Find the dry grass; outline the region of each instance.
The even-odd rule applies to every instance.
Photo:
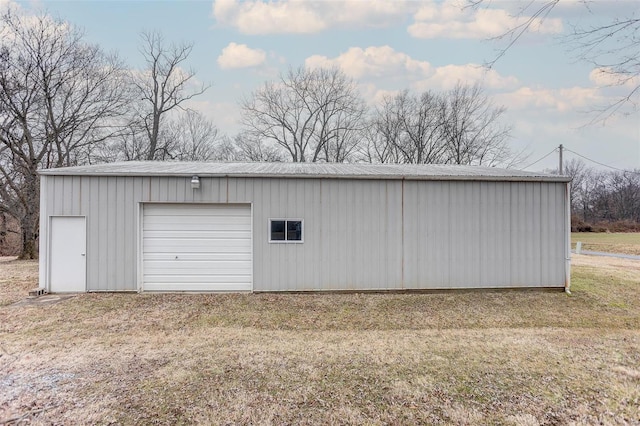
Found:
[[[640,416],[640,262],[579,256],[574,257],[573,296],[555,292],[481,292],[426,294],[311,294],[191,295],[85,294],[52,306],[0,306],[0,420],[22,415],[33,424],[113,423],[134,424],[498,424],[526,425],[547,424],[639,424]],[[35,263],[20,264],[23,278],[37,279]],[[15,265],[0,264],[1,281]]]
[[[583,250],[599,251],[603,252],[628,254],[633,255],[640,255],[640,233],[572,233],[571,239],[572,243],[572,248],[575,249],[577,241],[581,241]]]
[[[16,257],[0,257],[0,307],[7,305],[25,298],[30,290],[38,287],[37,266],[35,262],[31,261],[22,261],[16,260]]]

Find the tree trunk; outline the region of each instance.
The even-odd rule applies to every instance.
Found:
[[[159,134],[160,118],[160,113],[154,105],[153,119],[152,128],[150,138],[149,151],[146,160],[156,160],[156,154]]]
[[[19,259],[38,259],[39,211],[39,181],[34,162],[34,166],[31,172],[25,176],[26,178],[24,190],[27,201],[24,206],[24,211],[20,218],[20,224],[22,232],[22,250]]]
[[[37,231],[38,213],[28,213],[21,219],[22,239],[22,250],[19,259],[38,259],[38,233]]]

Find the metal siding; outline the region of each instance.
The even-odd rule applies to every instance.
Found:
[[[137,285],[135,277],[136,275],[136,264],[135,260],[137,257],[136,242],[136,223],[137,205],[135,196],[134,196],[136,188],[140,184],[140,180],[134,181],[122,178],[120,182],[119,199],[121,201],[118,210],[122,214],[119,217],[119,229],[123,229],[118,238],[118,256],[116,260],[119,271],[118,284],[123,289],[136,289]]]
[[[558,192],[558,188],[562,189],[560,185],[543,185],[541,189],[542,193],[540,210],[541,224],[541,234],[542,242],[540,246],[541,254],[541,282],[547,285],[561,285],[560,274],[564,266],[558,259],[563,259],[563,245],[559,241],[558,235],[562,235],[564,228],[563,224],[556,220],[557,211],[563,208],[563,204],[562,199],[558,199],[559,194],[562,198],[563,194]]]
[[[41,283],[46,281],[47,217],[53,215],[83,215],[87,217],[87,288],[91,291],[137,290],[137,272],[138,207],[139,202],[236,202],[253,204],[253,254],[254,290],[259,291],[352,289],[554,286],[564,286],[566,217],[565,182],[472,182],[379,180],[267,178],[201,178],[201,189],[192,191],[189,177],[132,177],[42,176]],[[304,244],[268,244],[268,218],[300,218],[304,220]]]
[[[527,274],[523,267],[526,263],[524,256],[524,247],[522,244],[524,233],[523,233],[526,208],[524,203],[526,194],[518,187],[523,186],[522,183],[516,183],[510,187],[510,197],[512,201],[510,205],[510,248],[512,255],[510,265],[510,281],[513,286],[519,286],[523,284],[522,277]]]
[[[100,247],[103,236],[100,224],[100,209],[99,200],[101,192],[99,187],[100,177],[87,178],[90,184],[86,185],[87,191],[87,196],[82,198],[86,199],[87,206],[87,288],[90,292],[100,290],[98,279],[100,275],[100,267],[99,263],[100,255]]]
[[[538,184],[526,185],[526,191],[528,195],[527,212],[527,224],[525,242],[527,249],[527,281],[524,283],[529,286],[534,285],[538,286],[540,282],[540,250],[539,246],[541,229],[540,228],[539,211],[540,207],[539,192]]]
[[[550,225],[547,231],[547,242],[549,249],[549,255],[547,269],[552,272],[549,278],[549,285],[565,286],[565,276],[566,260],[570,255],[570,208],[569,201],[566,195],[567,184],[554,184],[548,186],[550,194],[548,199],[552,200],[552,207],[551,212],[565,211],[562,220],[559,214],[554,215],[550,213]],[[562,239],[558,236],[565,236]]]
[[[334,289],[349,290],[394,288],[401,284],[400,255],[401,250],[400,215],[400,184],[394,183],[390,195],[387,190],[389,182],[360,181],[354,182],[331,179],[308,180],[288,179],[266,179],[254,181],[254,269],[255,273],[254,290],[259,291],[294,290],[329,290]],[[268,243],[268,218],[299,218],[304,220],[304,243]],[[391,197],[391,203],[387,204],[387,197]]]
[[[265,189],[264,180],[255,180],[252,185],[253,195],[252,197],[253,205],[253,286],[254,290],[267,288],[264,279],[264,270],[265,268],[263,256],[267,249],[268,241],[266,223],[263,212],[264,206],[269,197],[264,193]]]
[[[39,288],[49,289],[47,280],[47,276],[46,272],[49,264],[48,259],[48,236],[44,237],[49,233],[47,222],[49,217],[48,213],[50,210],[48,206],[48,201],[51,182],[54,178],[54,177],[41,176],[40,187],[40,194],[39,207],[40,211],[39,224],[39,230],[40,234],[39,239]]]
[[[403,250],[403,268],[402,279],[404,288],[414,288],[419,281],[419,273],[418,269],[419,263],[413,259],[427,258],[428,256],[423,255],[423,244],[429,237],[423,234],[423,238],[410,238],[409,235],[413,232],[424,232],[424,227],[420,212],[424,211],[422,202],[424,197],[420,197],[416,186],[411,183],[404,184],[404,197],[406,200],[403,204],[403,226],[402,230]],[[415,217],[415,226],[410,219]],[[415,200],[411,203],[409,200]]]
[[[451,193],[450,200],[450,214],[453,219],[450,225],[450,231],[451,235],[450,239],[449,256],[447,260],[450,264],[449,271],[449,283],[452,288],[463,287],[466,282],[466,275],[467,266],[465,263],[465,251],[468,246],[472,244],[472,237],[468,231],[469,222],[466,217],[467,213],[465,194],[466,186],[461,186],[450,182],[450,189]]]
[[[564,204],[559,192],[564,184],[483,182],[405,182],[405,231],[405,288],[440,288],[561,286],[563,266],[562,257],[563,214]]]
[[[510,287],[510,280],[509,265],[511,261],[510,240],[510,232],[511,228],[510,217],[510,205],[511,201],[509,188],[509,184],[500,183],[494,184],[488,182],[486,186],[490,196],[485,198],[484,211],[484,217],[487,228],[484,229],[487,241],[491,242],[487,247],[483,247],[481,255],[486,259],[484,280],[481,285],[488,287]]]
[[[321,198],[320,194],[322,185],[322,180],[315,180],[310,183],[309,187],[306,187],[304,193],[304,204],[305,208],[304,215],[304,233],[305,240],[309,239],[309,241],[318,243],[309,245],[307,252],[305,254],[305,272],[303,286],[310,288],[319,288],[321,285],[321,272],[322,264],[312,259],[318,259],[321,251],[322,243],[322,223],[320,214],[321,208]]]
[[[455,219],[451,214],[452,197],[450,189],[452,183],[448,182],[443,183],[435,186],[439,191],[436,192],[436,199],[430,203],[430,210],[426,213],[434,218],[429,223],[433,230],[432,234],[431,244],[436,244],[439,246],[434,248],[436,255],[433,269],[439,273],[429,281],[431,286],[436,288],[440,286],[447,287],[451,286],[451,272],[452,264],[450,254],[452,251],[452,242],[450,230],[455,223]],[[425,262],[423,265],[427,267],[432,266]]]
[[[403,254],[402,241],[402,230],[403,226],[402,207],[402,197],[403,181],[399,182],[388,181],[386,187],[386,197],[385,206],[387,213],[386,217],[376,223],[372,223],[372,229],[382,229],[386,230],[385,247],[376,247],[377,257],[383,261],[386,267],[384,277],[385,281],[378,287],[382,289],[393,288],[400,288],[404,286],[402,275],[402,258]],[[360,214],[369,211],[379,207],[374,205],[368,205],[356,214]],[[384,254],[387,254],[388,260],[384,259]],[[370,181],[370,184],[376,184]]]

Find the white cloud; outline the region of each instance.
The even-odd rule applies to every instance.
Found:
[[[16,11],[20,9],[20,5],[16,2],[12,0],[0,0],[0,12],[4,12],[8,10]]]
[[[239,44],[232,42],[224,48],[217,60],[218,65],[223,69],[229,69],[253,67],[263,64],[265,62],[267,55],[263,50],[250,48],[245,44]]]
[[[0,13],[11,12],[13,21],[20,24],[21,27],[34,29],[39,32],[41,31],[48,35],[58,37],[70,32],[75,28],[72,24],[64,20],[57,19],[50,15],[22,8],[18,3],[10,0],[0,0]],[[0,39],[16,41],[17,34],[10,27],[4,26],[0,23]]]
[[[499,103],[504,105],[511,110],[526,110],[535,109],[561,113],[572,112],[578,112],[592,105],[596,105],[603,102],[603,98],[597,89],[591,88],[578,87],[555,89],[522,87],[512,92],[499,94],[495,96]]]
[[[482,86],[491,89],[504,89],[517,87],[518,83],[518,79],[512,76],[503,76],[493,69],[489,69],[477,64],[471,64],[457,65],[451,64],[444,66],[435,68],[434,73],[428,78],[417,82],[413,85],[419,90],[426,90],[431,88],[438,89],[450,89],[459,83],[471,85],[480,82]]]
[[[237,104],[230,102],[213,102],[209,100],[201,100],[191,99],[185,103],[185,107],[191,109],[195,110],[201,113],[215,124],[222,133],[232,136],[237,131],[240,118],[240,112]]]
[[[315,33],[334,28],[368,28],[385,27],[401,23],[413,14],[414,23],[408,27],[408,33],[417,38],[467,38],[478,39],[498,36],[532,19],[530,31],[547,34],[562,32],[562,19],[549,18],[543,19],[527,16],[519,16],[516,10],[513,14],[505,8],[495,7],[495,3],[487,2],[487,7],[471,8],[466,0],[426,0],[421,2],[400,0],[393,1],[381,0],[340,0],[326,1],[278,0],[273,1],[261,0],[215,0],[213,7],[213,15],[219,24],[234,27],[243,34],[293,34]],[[510,6],[509,2],[498,2],[499,5]]]
[[[357,47],[351,47],[345,52],[334,58],[318,55],[306,58],[305,65],[310,68],[325,67],[338,67],[353,79],[366,80],[363,84],[373,80],[379,82],[386,79],[401,82],[404,86],[385,90],[400,90],[410,87],[419,91],[431,89],[444,90],[452,88],[459,82],[466,84],[472,84],[479,82],[485,87],[491,89],[512,89],[518,86],[518,80],[512,76],[503,76],[493,69],[489,70],[477,64],[449,65],[434,68],[429,62],[415,59],[403,52],[399,52],[388,46],[372,46],[364,49]],[[377,91],[372,90],[370,95],[374,96]]]
[[[325,56],[315,55],[306,59],[305,64],[308,68],[327,67],[339,67],[348,75],[357,79],[365,76],[370,77],[380,77],[400,75],[405,77],[418,76],[418,77],[428,75],[431,71],[431,65],[426,61],[421,61],[413,59],[407,54],[399,52],[388,46],[375,46],[364,49],[357,47],[352,47],[337,57],[332,59]]]
[[[326,28],[326,23],[314,11],[310,4],[294,1],[284,1],[268,3],[257,1],[240,2],[232,0],[218,0],[214,5],[214,15],[219,23],[227,24],[235,27],[243,34],[297,33],[312,33],[320,31]]]
[[[632,89],[640,85],[640,76],[617,73],[613,69],[606,67],[592,69],[589,75],[589,80],[599,87],[620,86],[628,89]]]
[[[396,23],[405,17],[408,11],[413,7],[413,3],[404,1],[391,1],[379,0],[363,1],[359,0],[337,1],[317,1],[283,0],[275,1],[253,0],[242,1],[234,0],[215,0],[213,7],[213,15],[218,23],[234,27],[243,34],[316,33],[335,26],[350,27],[381,27]]]
[[[530,31],[546,34],[560,33],[563,29],[561,20],[551,18],[543,19],[526,16],[515,16],[505,9],[495,8],[483,8],[477,9],[468,7],[468,3],[461,0],[447,0],[441,2],[430,1],[423,5],[414,15],[415,22],[408,27],[409,34],[417,38],[460,38],[481,39],[499,36],[514,28],[524,24],[530,19],[532,20]]]
[[[366,1],[358,0],[352,0],[350,1],[330,1],[326,2],[329,7],[325,13],[325,16],[332,21],[350,26],[373,27],[385,27],[399,22],[405,18],[408,13],[417,5],[413,2],[397,0],[393,1],[383,0],[370,0]]]
[[[379,105],[387,98],[391,98],[397,95],[403,91],[399,90],[391,90],[379,89],[374,86],[376,85],[369,85],[364,89],[369,89],[365,91],[365,98],[370,100],[369,102],[373,105]]]

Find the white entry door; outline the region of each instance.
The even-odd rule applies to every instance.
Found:
[[[49,292],[86,292],[86,226],[85,217],[68,216],[70,217],[58,216],[60,217],[51,217],[50,230],[50,244],[49,261],[50,269]]]

